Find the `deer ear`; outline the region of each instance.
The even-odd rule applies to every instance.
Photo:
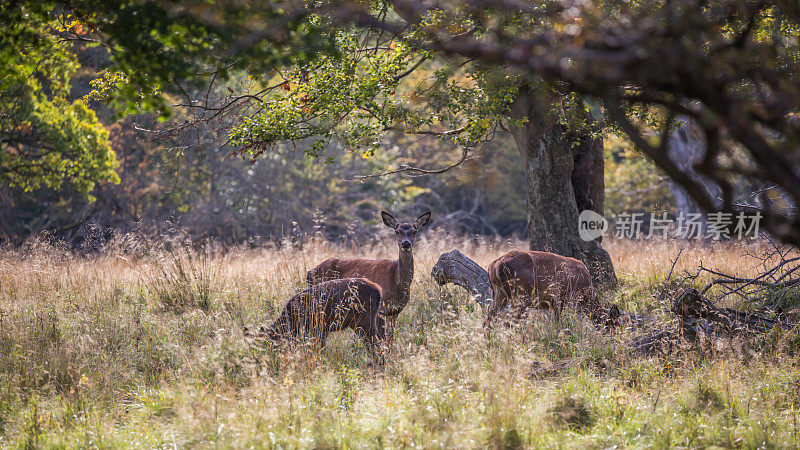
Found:
[[[431,211],[427,211],[427,212],[423,214],[417,218],[414,224],[414,227],[418,230],[425,227],[429,224],[431,215]]]
[[[385,211],[381,211],[381,216],[384,224],[388,227],[395,229],[397,228],[397,222],[396,220],[392,215]]]

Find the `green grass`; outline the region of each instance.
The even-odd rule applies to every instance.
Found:
[[[467,447],[471,448],[570,447],[797,447],[800,443],[800,340],[793,333],[775,333],[746,345],[733,343],[709,350],[686,350],[667,357],[637,357],[626,344],[636,331],[602,335],[580,315],[568,312],[557,326],[549,314],[535,314],[517,329],[497,329],[490,344],[483,338],[481,310],[460,288],[435,286],[427,274],[443,248],[423,239],[411,302],[401,316],[394,350],[383,371],[370,367],[365,349],[350,332],[335,334],[321,354],[289,354],[246,347],[241,329],[272,320],[288,298],[303,287],[306,268],[337,252],[323,243],[306,246],[304,252],[288,248],[222,252],[214,248],[158,250],[135,256],[110,248],[104,255],[85,259],[39,243],[33,250],[0,253],[0,445],[11,447],[254,447],[258,448],[331,447]],[[622,282],[619,289],[604,296],[631,309],[668,319],[655,300],[669,268],[669,261],[648,265],[622,244],[609,243]],[[465,243],[457,247],[484,264],[515,244]],[[528,376],[533,362],[547,363],[572,358],[579,362],[557,374],[534,380]],[[370,256],[393,254],[390,245],[358,250]],[[717,256],[729,265],[744,264],[733,250]]]

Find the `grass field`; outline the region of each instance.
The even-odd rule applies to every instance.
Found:
[[[411,301],[400,317],[394,351],[382,372],[369,366],[364,348],[350,331],[334,335],[320,355],[284,354],[248,348],[241,338],[243,327],[271,321],[293,294],[304,288],[306,270],[333,254],[396,257],[395,242],[347,250],[314,241],[305,246],[221,251],[212,248],[121,239],[97,256],[77,256],[41,241],[0,253],[0,444],[15,447],[337,447],[358,448],[389,447],[731,447],[800,447],[800,340],[797,335],[774,333],[743,345],[734,341],[715,349],[680,351],[668,356],[640,357],[629,351],[628,341],[641,330],[602,335],[581,316],[567,313],[558,327],[549,315],[535,315],[518,329],[498,330],[489,345],[483,337],[481,310],[459,287],[437,287],[428,274],[440,253],[457,248],[484,266],[508,249],[526,247],[523,243],[457,238],[430,233],[417,242],[416,272]],[[620,279],[619,289],[605,294],[604,301],[666,321],[672,318],[657,298],[675,256],[685,243],[607,242]],[[702,263],[745,276],[759,269],[748,253],[758,249],[758,242],[687,247],[674,269],[676,276]],[[576,357],[581,363],[543,380],[528,377],[533,362],[547,363]]]

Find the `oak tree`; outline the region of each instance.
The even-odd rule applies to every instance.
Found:
[[[602,209],[602,158],[597,158],[599,129],[609,127],[629,139],[705,210],[732,213],[744,208],[759,208],[764,216],[763,228],[787,243],[800,243],[800,171],[798,167],[800,91],[798,60],[800,9],[794,1],[666,1],[660,0],[587,2],[579,1],[460,0],[449,2],[402,0],[372,3],[349,1],[247,3],[221,1],[123,2],[73,0],[61,3],[110,47],[125,82],[108,84],[136,94],[155,108],[166,110],[157,93],[190,80],[198,87],[223,79],[232,71],[247,71],[254,82],[214,105],[186,90],[186,104],[201,108],[203,121],[222,114],[238,114],[243,121],[230,132],[233,141],[255,158],[279,141],[304,141],[313,154],[331,142],[369,154],[380,149],[383,135],[398,132],[450,140],[460,153],[453,163],[466,159],[474,147],[503,128],[512,131],[526,168],[527,206],[531,247],[579,257],[588,263],[596,278],[613,277],[609,258],[597,242],[582,242],[577,236],[578,208]],[[703,135],[707,151],[693,170],[718,186],[718,191],[707,189],[667,157],[665,145],[679,115],[691,119]],[[756,205],[742,203],[732,186],[742,180],[760,187],[766,198]],[[392,169],[425,174],[425,167],[398,167]],[[603,111],[597,123],[588,111]],[[770,202],[776,192],[783,202]]]

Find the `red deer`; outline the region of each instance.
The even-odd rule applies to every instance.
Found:
[[[341,278],[356,277],[365,278],[375,283],[381,287],[384,313],[389,323],[389,342],[391,342],[394,322],[399,314],[410,300],[410,289],[414,273],[413,255],[412,251],[417,232],[429,224],[431,212],[429,211],[419,216],[414,223],[398,223],[394,217],[385,211],[381,211],[383,223],[394,230],[399,248],[399,260],[377,259],[360,259],[330,258],[308,272],[307,279],[311,286],[324,281]]]
[[[246,328],[244,332],[246,341],[251,342],[258,338],[267,340],[275,344],[299,341],[310,341],[322,348],[329,333],[351,328],[366,345],[371,354],[380,360],[379,351],[385,340],[385,320],[381,312],[381,294],[379,286],[367,280],[358,278],[347,278],[324,282],[313,286],[297,294],[289,300],[276,320],[269,328],[261,326],[256,334]]]
[[[587,314],[592,322],[599,326],[608,327],[614,325],[620,314],[616,306],[604,311],[597,297],[591,281],[590,275],[585,265],[577,259],[540,251],[511,251],[493,261],[488,268],[489,279],[494,295],[484,325],[487,329],[491,328],[494,319],[513,300],[512,307],[516,309],[518,319],[528,308],[551,309],[557,323],[564,307],[571,303],[575,304],[579,310]]]

